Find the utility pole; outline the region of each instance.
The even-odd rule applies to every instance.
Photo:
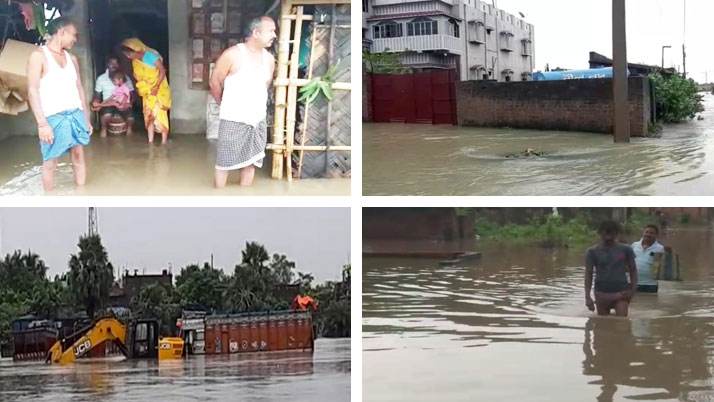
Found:
[[[687,79],[686,58],[686,44],[685,46],[686,40],[686,0],[684,0],[683,26],[683,42],[682,46],[683,58],[683,77]]]
[[[614,118],[614,143],[630,143],[629,113],[628,88],[627,52],[626,39],[626,0],[612,0],[613,38],[613,96]]]
[[[99,234],[98,229],[98,221],[96,208],[92,207],[90,207],[88,213],[88,236],[94,236]]]

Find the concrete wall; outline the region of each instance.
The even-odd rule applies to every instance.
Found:
[[[190,0],[170,0],[170,6],[168,11],[169,27],[169,63],[170,67],[169,76],[169,81],[172,91],[172,108],[170,114],[171,132],[179,134],[196,134],[205,135],[206,127],[206,111],[208,90],[190,90],[189,60],[191,49],[189,38],[188,13]]]
[[[584,80],[552,81],[540,81],[499,83],[488,81],[471,81],[456,83],[457,117],[460,125],[520,128],[613,133],[612,83],[611,79],[588,79]],[[650,118],[650,96],[648,79],[644,77],[630,77],[629,82],[630,116],[630,126],[631,136],[647,136]]]
[[[371,77],[368,73],[363,73],[362,78],[362,121],[372,121],[372,109],[371,94],[372,90],[371,85]]]
[[[77,57],[80,65],[80,73],[87,98],[87,103],[91,102],[94,85],[94,66],[91,54],[88,1],[91,0],[75,0],[73,7],[62,14],[72,19],[76,23],[78,34],[78,41],[70,52]],[[4,139],[10,136],[25,135],[37,136],[37,126],[31,111],[29,110],[17,116],[13,116],[0,114],[0,140]]]

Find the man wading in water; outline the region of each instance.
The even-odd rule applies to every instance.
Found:
[[[43,161],[42,170],[42,179],[44,190],[49,192],[53,189],[55,172],[59,158],[70,151],[76,184],[81,187],[86,181],[86,167],[83,146],[88,145],[92,129],[90,114],[81,80],[78,59],[65,50],[71,49],[77,40],[77,31],[75,25],[65,17],[59,17],[48,24],[47,30],[51,37],[46,44],[35,50],[30,56],[27,67],[28,87],[28,100],[37,123]]]
[[[638,275],[638,284],[637,291],[647,293],[658,293],[658,286],[657,275],[661,267],[663,256],[665,252],[664,246],[657,241],[659,233],[659,228],[655,225],[649,224],[644,227],[641,241],[632,243],[632,247],[634,252]]]
[[[615,241],[620,232],[620,226],[614,221],[604,221],[597,230],[601,241],[587,250],[585,261],[586,270],[585,279],[585,291],[586,307],[593,312],[597,307],[597,314],[601,316],[609,315],[613,308],[617,316],[627,316],[630,302],[637,289],[637,272],[634,253],[632,247]],[[595,303],[591,297],[593,267],[595,271]],[[626,275],[629,270],[629,283]]]
[[[225,188],[230,170],[240,170],[240,186],[250,186],[253,181],[256,167],[262,167],[267,140],[267,128],[266,124],[268,92],[275,68],[275,58],[265,49],[270,47],[276,38],[276,24],[270,17],[264,16],[250,21],[249,32],[245,42],[227,49],[217,61],[210,83],[211,94],[220,106],[220,117],[215,170],[215,188]]]

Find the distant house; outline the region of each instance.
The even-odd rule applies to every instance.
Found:
[[[164,269],[161,274],[140,274],[135,269],[133,275],[126,270],[122,278],[121,287],[115,285],[111,288],[109,293],[111,306],[117,308],[126,308],[130,307],[131,303],[134,298],[138,297],[143,287],[153,284],[158,284],[168,288],[172,286],[173,282],[173,276],[168,270]]]
[[[628,63],[628,69],[631,75],[637,76],[638,75],[648,75],[652,73],[662,72],[665,75],[670,75],[677,72],[673,69],[664,69],[660,66],[649,65],[633,63]],[[613,60],[601,54],[591,51],[589,54],[589,61],[590,69],[598,69],[612,67],[613,65]]]

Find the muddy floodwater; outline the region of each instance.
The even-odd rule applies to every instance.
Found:
[[[709,94],[705,98],[704,120],[665,126],[661,138],[633,138],[631,144],[614,144],[610,135],[593,133],[537,131],[492,128],[391,124],[363,124],[363,195],[526,195],[555,195],[570,196],[593,195],[714,195],[714,96]],[[507,159],[505,155],[523,151],[529,148],[545,152],[546,156],[521,159]]]
[[[670,230],[662,243],[673,246],[680,258],[682,282],[660,282],[660,294],[636,294],[628,318],[596,317],[585,308],[583,288],[585,247],[553,250],[511,245],[411,243],[364,242],[365,250],[404,248],[423,251],[433,249],[454,248],[482,251],[481,261],[468,266],[439,266],[438,261],[403,258],[363,258],[363,398],[365,402],[408,401],[626,401],[714,401],[714,235],[708,230]]]
[[[64,156],[60,161],[56,178],[56,188],[52,195],[76,195],[80,196],[99,195],[231,195],[235,196],[252,195],[332,195],[345,196],[350,194],[350,179],[324,179],[294,180],[291,184],[284,180],[274,180],[270,178],[270,159],[266,158],[263,168],[259,169],[253,187],[243,188],[237,185],[237,172],[231,175],[228,186],[222,190],[213,189],[213,179],[215,159],[215,143],[199,135],[175,135],[170,137],[170,143],[166,146],[147,144],[144,135],[138,133],[131,137],[116,137],[100,138],[96,132],[86,150],[88,169],[88,178],[86,187],[76,188],[69,156]],[[37,137],[13,137],[0,141],[0,195],[43,195],[41,180],[41,157]]]
[[[0,401],[46,401],[50,402],[81,401],[150,401],[154,402],[207,401],[305,401],[350,401],[350,339],[318,339],[315,354],[287,352],[263,354],[206,356],[193,356],[185,360],[159,363],[155,360],[130,360],[114,359],[88,360],[66,366],[52,366],[35,363],[14,364],[11,360],[0,360]]]

